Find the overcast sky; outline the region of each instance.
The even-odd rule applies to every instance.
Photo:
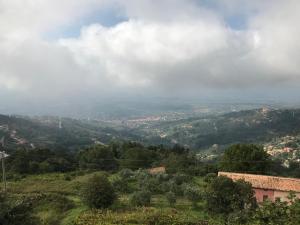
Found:
[[[298,91],[300,84],[300,0],[114,0],[0,0],[0,99],[2,103],[0,109],[11,108],[16,105],[24,105],[30,102],[49,104],[54,102],[65,101],[73,102],[115,96],[178,96],[188,92],[190,96],[221,95],[225,93],[256,98],[278,97],[282,96],[286,99],[297,99],[300,95]]]

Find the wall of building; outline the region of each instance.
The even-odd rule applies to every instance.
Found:
[[[274,191],[274,199],[278,198],[282,201],[284,201],[289,202],[288,195],[289,197],[289,192],[281,191]],[[296,193],[296,197],[300,199],[300,193]]]
[[[255,196],[258,203],[262,202],[267,199],[271,201],[274,201],[275,200],[274,195],[274,190],[260,189],[254,188]]]

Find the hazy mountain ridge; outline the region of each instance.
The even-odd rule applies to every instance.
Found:
[[[0,137],[5,137],[5,146],[9,149],[14,149],[20,147],[33,148],[40,147],[38,148],[64,149],[75,150],[81,147],[96,144],[108,143],[114,139],[134,139],[139,140],[138,136],[131,135],[121,129],[118,131],[112,128],[102,126],[97,123],[94,125],[90,122],[67,118],[49,117],[34,117],[10,116],[0,115]]]
[[[156,124],[148,129],[150,139],[159,136],[165,142],[179,143],[185,145],[194,149],[205,148],[209,147],[214,144],[225,145],[240,142],[264,142],[276,137],[290,134],[291,135],[296,134],[300,132],[300,109],[272,109],[262,108],[264,109],[259,109],[234,112],[216,116],[212,116],[193,118],[171,122]]]
[[[228,113],[220,115],[209,115],[171,121],[153,121],[145,123],[144,121],[138,121],[141,125],[134,128],[129,127],[123,124],[118,125],[107,123],[97,120],[80,120],[68,118],[50,117],[40,117],[0,116],[0,138],[5,136],[5,143],[8,148],[26,147],[31,148],[39,147],[57,149],[63,148],[73,150],[92,144],[108,143],[113,140],[130,140],[142,142],[146,144],[157,144],[172,145],[176,143],[183,145],[196,150],[208,148],[215,144],[222,145],[227,145],[240,142],[250,142],[261,143],[272,140],[272,138],[287,135],[296,135],[300,133],[300,109],[275,109],[261,108],[263,109],[248,110]]]

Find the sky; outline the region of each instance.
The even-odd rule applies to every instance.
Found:
[[[138,98],[142,100],[151,97],[171,97],[178,96],[210,98],[232,98],[258,100],[279,99],[285,101],[298,101],[300,94],[300,25],[300,0],[139,0],[0,0],[0,112],[19,112],[23,108],[75,104],[102,99],[122,98]]]

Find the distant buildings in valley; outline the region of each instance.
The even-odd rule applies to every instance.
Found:
[[[283,166],[288,167],[289,167],[290,162],[294,161],[295,162],[300,162],[300,136],[288,136],[290,135],[279,138],[277,138],[272,141],[268,143],[264,144],[264,150],[270,155],[275,158],[278,158],[284,161]]]

